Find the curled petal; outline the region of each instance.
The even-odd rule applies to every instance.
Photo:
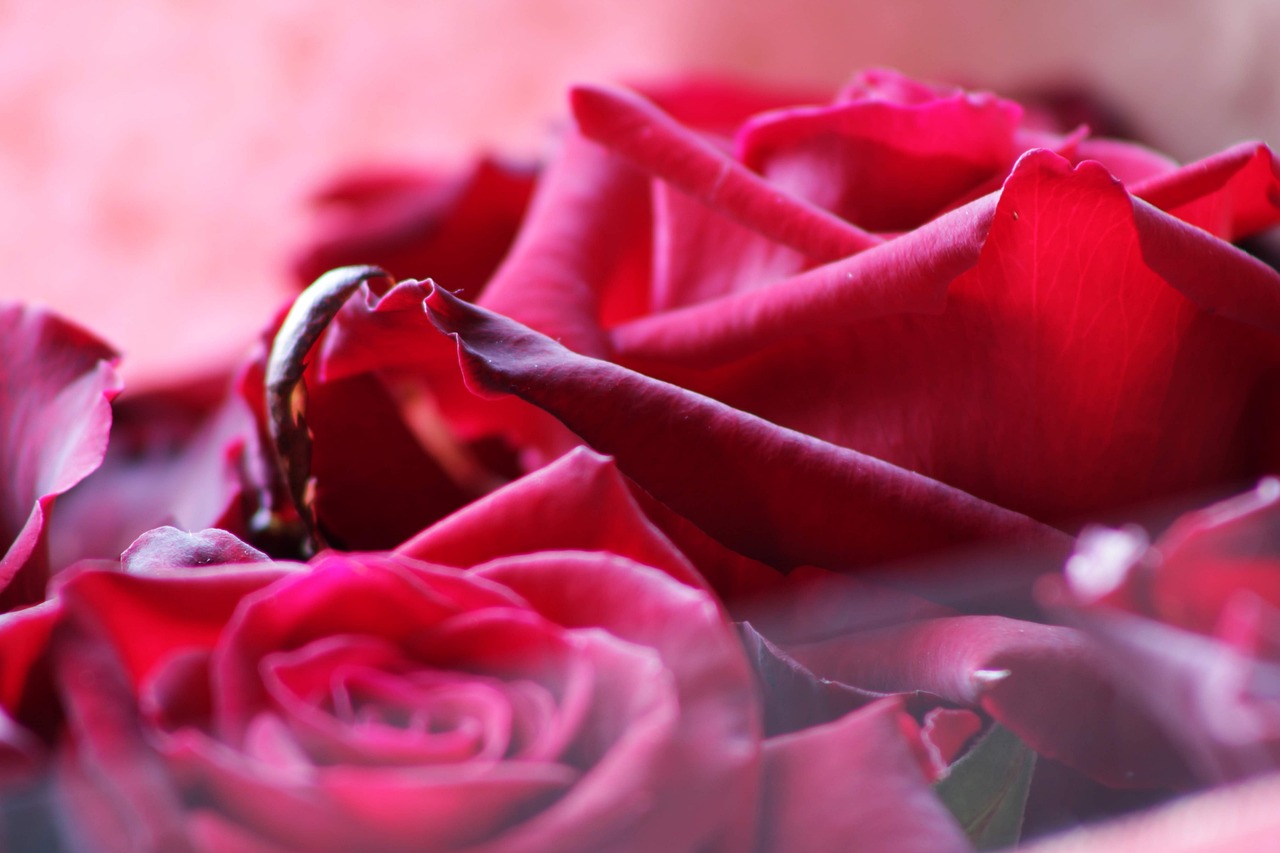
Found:
[[[43,310],[15,304],[0,305],[0,431],[5,437],[0,453],[0,592],[0,609],[42,600],[48,571],[46,518],[56,496],[70,489],[98,467],[104,458],[111,421],[110,402],[122,387],[114,368],[118,355],[89,333]]]
[[[482,394],[511,393],[548,410],[599,451],[613,455],[622,471],[659,499],[738,552],[780,566],[813,565],[847,567],[988,538],[1054,550],[1067,545],[1062,534],[936,482],[876,460],[776,426],[703,397],[609,364],[575,355],[542,336],[436,289],[427,300],[433,323],[458,339],[459,355],[469,384]]]

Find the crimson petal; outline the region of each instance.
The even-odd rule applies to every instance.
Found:
[[[607,363],[580,356],[511,321],[464,302],[437,287],[426,300],[431,318],[441,330],[456,337],[463,370],[476,393],[511,393],[548,410],[599,451],[613,455],[624,472],[652,494],[740,553],[780,566],[814,565],[848,567],[986,539],[1064,551],[1070,544],[1061,533],[922,476],[772,424],[700,396]]]

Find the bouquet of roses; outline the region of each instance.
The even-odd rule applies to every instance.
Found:
[[[1242,832],[1280,833],[1239,804],[1280,770],[1280,480],[1280,357],[1280,276],[1255,236],[1280,223],[1280,162],[1265,145],[1250,143],[1183,167],[1142,146],[1064,124],[1061,109],[933,86],[873,70],[825,101],[716,83],[576,90],[554,156],[533,167],[483,157],[461,172],[364,170],[324,190],[319,230],[295,260],[301,291],[234,370],[121,397],[114,352],[85,330],[35,307],[0,305],[0,579],[0,818],[10,846],[36,849],[277,851],[962,850],[995,848],[1220,786]]]

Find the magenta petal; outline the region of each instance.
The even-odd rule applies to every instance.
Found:
[[[118,357],[110,348],[85,331],[45,311],[16,304],[0,305],[0,431],[6,437],[0,450],[0,504],[0,590],[0,608],[42,599],[47,569],[44,543],[46,515],[55,497],[71,488],[102,463],[111,422],[110,401],[122,387],[113,366]]]
[[[582,86],[571,91],[574,116],[582,133],[635,163],[645,171],[667,181],[757,231],[816,260],[825,261],[849,255],[878,244],[880,239],[824,210],[789,195],[723,153],[640,96],[621,90]]]
[[[902,851],[968,851],[972,849],[959,825],[934,794],[919,762],[919,735],[897,700],[884,700],[830,723],[768,740],[765,746],[765,787],[761,801],[763,824],[761,851],[826,851],[844,849],[898,853]]]
[[[460,360],[471,386],[483,393],[512,393],[549,411],[599,451],[613,455],[624,472],[649,492],[737,551],[779,566],[814,565],[848,567],[988,538],[1065,551],[1069,544],[1063,534],[932,480],[772,424],[700,396],[607,363],[575,355],[546,338],[436,289],[427,300],[433,322],[458,339]]]
[[[475,570],[483,577],[501,582],[522,596],[533,609],[555,623],[571,628],[601,629],[621,641],[652,650],[661,663],[648,690],[670,684],[677,694],[668,715],[627,734],[626,753],[605,757],[562,802],[521,829],[522,849],[565,849],[555,839],[579,837],[592,826],[609,831],[586,849],[651,850],[711,849],[729,851],[747,849],[754,832],[760,726],[758,697],[742,647],[712,595],[678,583],[658,570],[606,554],[546,553],[495,561]],[[619,796],[634,804],[631,821],[618,821]],[[621,696],[642,689],[642,684],[623,689]],[[635,800],[637,790],[648,794]]]

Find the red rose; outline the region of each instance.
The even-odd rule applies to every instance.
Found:
[[[655,502],[645,508],[686,550],[732,608],[743,594],[778,595],[776,572],[808,566],[847,571],[979,541],[1019,547],[1023,555],[1066,555],[1069,530],[1083,517],[1234,480],[1275,466],[1275,448],[1257,424],[1273,423],[1280,350],[1280,275],[1227,242],[1273,224],[1280,213],[1276,160],[1264,146],[1246,146],[1184,169],[1137,146],[1019,128],[1019,107],[988,95],[938,90],[884,72],[861,76],[830,105],[766,113],[743,123],[732,140],[690,129],[633,94],[583,88],[573,97],[577,125],[544,175],[514,248],[473,306],[414,282],[354,299],[338,314],[313,369],[319,389],[370,376],[429,400],[430,406],[401,405],[406,421],[425,415],[437,460],[455,471],[498,472],[476,448],[499,437],[509,448],[503,464],[534,468],[582,441],[609,455]],[[926,691],[995,715],[1040,749],[1113,784],[1186,785],[1190,775],[1142,710],[1116,693],[1087,637],[995,616],[1004,603],[981,601],[972,616],[951,610],[874,637],[844,627],[808,659],[823,675],[882,692]],[[461,379],[445,341],[428,333],[424,318],[457,339]],[[351,465],[331,456],[336,468],[317,472],[317,495]],[[1023,558],[1014,569],[1024,585],[1045,563]],[[1069,716],[1064,699],[1074,690],[1089,710]]]
[[[1008,512],[1070,529],[1095,514],[1237,480],[1280,465],[1263,424],[1275,424],[1280,371],[1280,274],[1229,243],[1280,221],[1280,166],[1265,146],[1243,146],[1183,169],[1135,145],[1019,129],[1019,107],[992,96],[938,90],[881,71],[861,77],[830,105],[766,112],[742,124],[731,140],[686,128],[635,94],[584,88],[573,95],[577,125],[545,172],[516,243],[477,301],[601,362],[575,362],[572,370],[537,365],[537,386],[512,377],[534,364],[499,341],[484,342],[485,359],[509,365],[475,382],[515,394],[555,416],[571,433],[528,406],[471,402],[414,307],[418,292],[396,292],[387,304],[352,304],[338,317],[320,360],[319,375],[334,381],[375,369],[409,378],[432,402],[432,420],[462,445],[501,436],[525,466],[541,464],[581,440],[617,457],[630,477],[731,547],[775,564],[854,565],[1007,531]],[[744,435],[782,435],[783,428],[810,436],[809,456],[854,451],[863,470],[807,463],[812,479],[759,458],[744,484]],[[828,532],[815,536],[772,512],[797,498],[836,510],[823,475],[863,484],[875,524],[812,522]],[[652,422],[638,414],[647,404],[673,414],[706,397],[730,407],[696,429]],[[668,384],[614,380],[605,360]],[[739,513],[743,507],[767,508],[768,524]],[[797,552],[784,544],[790,536],[807,543]]]

